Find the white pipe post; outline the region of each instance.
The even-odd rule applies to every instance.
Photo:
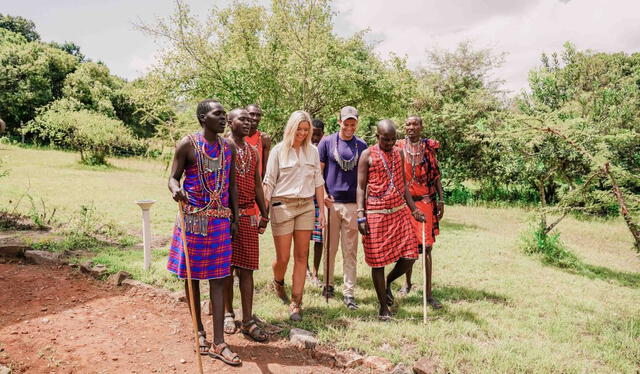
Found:
[[[151,250],[151,239],[150,216],[150,208],[156,200],[140,200],[136,202],[142,210],[143,241],[144,253],[144,270],[147,271],[150,269],[152,257]]]

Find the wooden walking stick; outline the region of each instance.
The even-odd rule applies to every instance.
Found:
[[[200,374],[203,374],[203,369],[200,352],[198,329],[196,318],[195,304],[192,284],[190,264],[185,229],[185,222],[183,212],[183,207],[184,203],[180,202],[179,205],[179,219],[181,231],[182,246],[186,261],[187,281],[188,281],[187,285],[189,296],[190,307],[195,339],[195,349],[196,359]]]
[[[330,218],[331,214],[330,212],[330,208],[327,209],[326,224],[326,238],[322,239],[325,240],[326,255],[325,253],[325,298],[327,304],[329,301],[329,293],[328,295],[329,287],[329,266],[330,257],[329,259],[330,253]]]
[[[423,260],[423,324],[427,323],[427,276],[426,255],[426,250],[425,227],[425,222],[422,222],[422,238]]]

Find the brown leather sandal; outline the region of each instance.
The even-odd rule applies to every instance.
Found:
[[[226,313],[225,312],[223,329],[225,334],[227,334],[231,335],[236,333],[237,332],[237,328],[235,320],[235,317],[233,313]]]
[[[208,355],[213,358],[218,359],[227,364],[233,366],[239,366],[242,362],[239,357],[237,353],[233,352],[226,343],[222,343],[218,345],[212,344],[210,349]]]
[[[198,331],[199,345],[199,351],[200,355],[204,355],[204,356],[208,355],[208,351],[211,347],[211,343],[210,342],[206,340],[206,332],[204,331]]]
[[[263,342],[268,340],[268,335],[261,330],[254,319],[242,324],[241,331],[244,335],[249,337],[258,342]]]

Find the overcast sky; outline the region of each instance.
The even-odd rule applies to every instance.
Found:
[[[526,87],[527,71],[538,65],[541,52],[559,51],[565,41],[571,41],[580,49],[590,49],[609,52],[622,51],[629,53],[640,51],[640,0],[397,0],[393,1],[371,0],[335,0],[335,7],[339,14],[335,20],[337,32],[343,35],[366,28],[370,29],[369,39],[376,42],[376,50],[382,57],[391,52],[407,56],[412,67],[425,64],[426,49],[454,49],[459,42],[468,40],[478,47],[489,47],[499,52],[508,52],[504,66],[497,72],[497,76],[506,81],[505,88],[517,92]],[[167,0],[92,0],[76,1],[66,0],[44,1],[21,0],[3,1],[0,13],[23,16],[34,21],[44,41],[75,41],[87,57],[105,62],[114,74],[130,79],[138,77],[153,63],[158,46],[150,37],[135,29],[133,23],[140,21],[151,22],[157,17],[166,17],[172,13],[175,2]],[[205,12],[213,3],[223,7],[229,0],[186,0],[194,11]]]

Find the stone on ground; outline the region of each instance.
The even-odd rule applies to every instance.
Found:
[[[313,333],[302,329],[296,328],[291,328],[289,335],[289,339],[291,343],[301,348],[310,349],[316,348],[317,340]]]
[[[0,243],[0,256],[7,257],[22,257],[26,251],[33,249],[25,244],[18,242],[10,241],[8,242],[4,242]]]
[[[127,279],[131,278],[131,274],[125,271],[118,271],[117,273],[110,275],[107,281],[111,284],[115,286],[120,286],[125,279]]]
[[[345,368],[352,368],[360,365],[363,363],[364,357],[356,352],[349,350],[343,351],[335,353],[335,358],[338,366]]]
[[[386,373],[392,370],[394,366],[392,362],[385,358],[377,356],[369,356],[364,359],[363,364],[366,367],[374,370],[375,371],[382,372]]]
[[[414,364],[413,368],[413,372],[416,374],[432,374],[436,373],[437,369],[436,365],[432,359],[428,357],[422,357]]]
[[[41,265],[53,265],[60,264],[60,259],[61,253],[50,252],[38,250],[28,250],[24,252],[25,258],[29,261],[36,264]]]

